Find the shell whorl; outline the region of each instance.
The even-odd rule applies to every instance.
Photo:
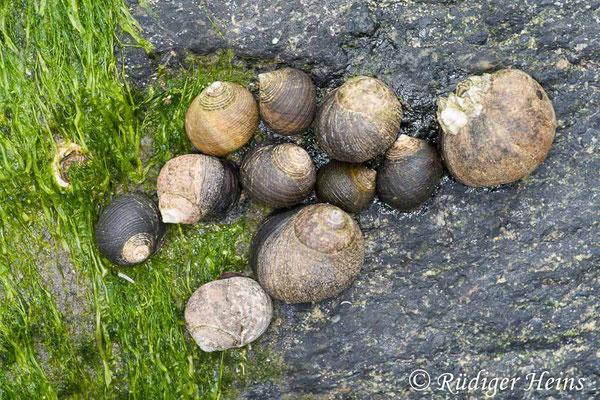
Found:
[[[259,95],[259,100],[264,103],[268,103],[272,101],[282,89],[285,83],[284,79],[281,79],[286,75],[282,70],[275,70],[277,71],[268,72],[260,74],[258,76],[260,88]]]
[[[304,177],[314,172],[314,168],[312,160],[308,153],[301,147],[294,145],[285,143],[285,144],[274,146],[271,150],[271,156],[274,166],[279,169],[287,175],[296,178]]]
[[[218,81],[213,83],[201,93],[198,99],[199,104],[202,109],[208,111],[221,110],[226,108],[236,100],[238,90],[239,90],[236,84],[228,82],[222,82]]]
[[[357,185],[361,190],[366,192],[370,192],[374,190],[376,186],[376,177],[377,173],[375,170],[367,168],[351,168],[350,173]]]
[[[408,156],[413,154],[421,148],[425,144],[422,140],[408,136],[402,133],[394,143],[390,149],[386,153],[386,159],[394,161]]]
[[[316,251],[329,254],[338,252],[343,250],[356,240],[360,230],[350,216],[336,206],[325,204],[316,204],[300,211],[295,218],[294,227],[295,234],[299,241],[308,247]]]

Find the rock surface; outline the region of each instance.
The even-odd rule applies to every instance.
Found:
[[[400,132],[435,142],[439,129],[435,120],[435,97],[448,94],[467,76],[506,67],[523,69],[539,81],[553,101],[559,126],[553,147],[545,163],[526,180],[492,189],[471,189],[445,177],[433,198],[419,211],[402,215],[377,202],[358,217],[368,243],[365,266],[356,283],[337,298],[316,305],[294,306],[278,304],[276,318],[262,343],[281,355],[286,366],[282,377],[244,389],[243,399],[301,399],[484,398],[482,389],[454,394],[440,389],[437,379],[442,373],[465,374],[469,380],[483,369],[482,377],[519,377],[514,390],[498,390],[498,399],[547,398],[600,398],[600,155],[600,0],[455,1],[449,0],[305,0],[149,1],[149,10],[132,1],[131,7],[149,40],[157,46],[154,60],[137,51],[130,52],[127,65],[134,80],[146,81],[159,63],[185,55],[186,51],[202,54],[229,47],[244,58],[275,60],[276,64],[295,66],[309,72],[322,90],[330,89],[347,77],[359,74],[375,75],[393,87],[409,106]],[[527,374],[548,371],[546,377],[584,379],[582,390],[566,390],[555,382],[547,391],[529,390]],[[431,388],[421,393],[411,388],[408,378],[417,367],[430,372]]]

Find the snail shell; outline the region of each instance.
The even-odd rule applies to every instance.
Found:
[[[320,200],[337,206],[349,212],[359,212],[365,210],[372,202],[374,198],[376,190],[376,171],[359,164],[354,164],[333,160],[319,169],[317,175],[316,192],[317,196]]]
[[[267,145],[257,148],[244,159],[240,169],[240,178],[243,187],[253,199],[275,208],[289,207],[305,199],[311,192],[316,180],[316,170],[312,160],[308,153],[300,147],[289,143]]]
[[[159,201],[159,206],[164,222],[171,223],[193,224],[208,216],[213,216],[225,210],[238,200],[240,190],[237,175],[233,166],[214,157],[198,154],[187,154],[175,158],[168,161],[161,170],[157,182],[157,189]]]
[[[512,182],[527,176],[543,162],[553,142],[556,126],[555,113],[551,102],[541,86],[524,71],[509,69],[490,74],[471,77],[457,86],[456,93],[438,100],[437,118],[442,128],[441,147],[442,156],[449,171],[456,179],[467,185],[476,187],[497,185]]]
[[[405,211],[413,210],[419,207],[435,190],[439,183],[443,173],[443,168],[437,151],[433,145],[426,141],[405,135],[401,135],[391,148],[387,151],[385,160],[380,168],[377,177],[377,191],[380,199],[387,204],[394,208]]]
[[[335,296],[352,284],[363,264],[365,247],[362,233],[357,223],[340,208],[327,204],[314,204],[288,211],[271,217],[259,228],[252,242],[250,260],[251,265],[262,287],[273,297],[288,303],[298,303],[317,302]]]
[[[128,266],[140,263],[148,259],[156,250],[166,230],[165,226],[161,221],[160,213],[155,203],[145,194],[137,192],[131,194],[127,194],[114,199],[103,211],[96,226],[95,233],[97,245],[101,254],[113,263],[122,266]]]
[[[186,131],[194,147],[203,153],[215,156],[224,156],[240,148],[249,141],[258,126],[259,118],[258,108],[254,97],[246,88],[231,82],[214,82],[194,99],[188,109],[185,120]]]
[[[83,149],[78,144],[70,142],[72,143],[62,144],[57,147],[57,151],[52,162],[53,175],[58,185],[63,188],[68,189],[72,186],[68,177],[68,172],[71,167],[76,164],[85,164],[87,161],[87,157]]]
[[[316,109],[316,98],[315,87],[309,76],[300,70],[289,68],[284,68],[271,72],[263,73],[258,76],[260,85],[259,98],[260,114],[263,121],[276,133],[280,135],[292,135],[300,133],[309,128],[313,120]]]
[[[356,163],[363,162],[383,153],[393,144],[399,130],[402,116],[402,107],[394,91],[378,79],[363,76],[359,76],[350,79],[339,88],[325,98],[320,107],[315,118],[315,133],[319,145],[328,155],[337,160]]]
[[[185,318],[188,331],[202,350],[206,352],[219,351],[243,346],[255,340],[265,332],[269,325],[272,315],[272,303],[269,297],[257,282],[247,277],[231,276],[204,284],[194,292],[187,304],[185,311]]]

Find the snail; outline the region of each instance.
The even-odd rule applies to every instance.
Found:
[[[359,164],[354,164],[333,160],[319,169],[317,175],[316,192],[317,196],[321,201],[329,203],[339,207],[349,212],[359,212],[365,210],[372,202],[374,198],[376,190],[376,171]]]
[[[259,282],[268,294],[287,303],[300,303],[317,302],[335,296],[351,285],[361,269],[364,258],[365,246],[362,233],[358,225],[351,217],[338,207],[323,203],[314,204],[291,210],[272,216],[265,221],[258,230],[251,245],[250,264]]]
[[[250,197],[262,203],[275,208],[289,207],[305,199],[311,192],[316,180],[316,170],[312,160],[308,153],[300,147],[289,143],[271,144],[257,148],[245,157],[240,169],[240,177],[243,188],[247,191]]]
[[[200,93],[192,102],[189,107],[185,119],[185,129],[194,147],[203,153],[215,156],[224,156],[240,148],[249,141],[258,126],[259,118],[258,106],[252,94],[246,88],[231,82],[214,82]]]
[[[72,143],[62,144],[57,147],[57,150],[52,163],[53,175],[57,184],[61,187],[67,189],[71,188],[71,184],[68,177],[68,171],[72,165],[79,164],[85,164],[87,161],[87,157],[83,149],[78,144],[70,142]]]
[[[534,79],[524,72],[516,69],[508,69],[489,74],[471,77],[458,84],[456,92],[447,98],[438,98],[437,118],[442,128],[441,141],[441,151],[443,159],[450,173],[458,180],[467,185],[476,187],[500,185],[518,180],[528,175],[540,165],[545,159],[554,139],[556,124],[555,114],[552,104],[544,90]]]
[[[213,216],[224,211],[237,201],[240,191],[237,175],[233,166],[228,162],[222,161],[217,158],[200,154],[187,154],[169,160],[160,171],[157,182],[157,188],[160,212],[165,223],[172,223],[193,224],[209,216]]]
[[[405,135],[401,135],[386,153],[385,160],[377,173],[377,192],[381,200],[392,207],[404,211],[408,211],[418,208],[432,194],[439,183],[443,173],[442,163],[435,147],[427,141]]]
[[[316,109],[316,98],[315,87],[309,76],[300,70],[289,68],[284,68],[275,71],[259,74],[259,105],[261,118],[276,134],[288,136],[300,133],[308,129],[312,122]]]
[[[363,76],[359,76],[350,79],[339,88],[324,99],[316,115],[314,127],[318,145],[331,157],[337,160],[356,163],[363,162],[383,153],[393,144],[399,130],[402,116],[402,107],[394,91],[378,79]]]
[[[137,192],[123,195],[115,199],[104,209],[99,218],[95,231],[97,245],[101,254],[114,264],[121,266],[128,266],[140,263],[148,259],[156,250],[167,229],[161,220],[161,216],[157,207],[153,200],[143,193]]]
[[[255,340],[265,332],[269,325],[272,315],[272,303],[270,298],[256,281],[246,277],[233,275],[204,284],[194,292],[187,303],[184,314],[187,328],[193,338],[202,350],[206,352],[219,351],[243,346]]]

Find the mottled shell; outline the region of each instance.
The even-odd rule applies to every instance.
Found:
[[[83,149],[77,143],[66,143],[58,146],[52,163],[53,175],[57,184],[61,187],[67,189],[71,188],[71,184],[68,177],[68,172],[72,165],[81,164],[85,164],[87,161],[87,157]]]
[[[391,148],[386,153],[386,157],[377,174],[377,192],[381,200],[392,207],[404,211],[418,209],[424,201],[428,199],[438,186],[443,173],[443,167],[438,153],[434,146],[423,140],[405,135],[401,135]]]
[[[316,179],[316,169],[312,160],[308,153],[301,147],[288,143],[274,145],[272,144],[257,148],[244,159],[240,169],[240,178],[243,187],[250,197],[259,202],[275,208],[289,207],[305,199],[313,189]]]
[[[220,351],[243,346],[255,340],[265,332],[268,327],[272,317],[272,303],[270,298],[256,281],[246,277],[233,276],[228,278],[212,281],[202,286],[194,292],[187,304],[185,311],[185,319],[187,328],[193,338],[204,352]]]
[[[509,69],[490,74],[471,77],[458,85],[456,93],[446,98],[439,98],[437,116],[443,131],[441,135],[441,150],[444,161],[451,174],[462,183],[473,187],[492,186],[513,182],[528,175],[543,162],[553,142],[556,126],[555,113],[551,102],[541,86],[527,74],[519,70]]]
[[[310,77],[302,71],[291,68],[285,68],[270,72],[258,75],[260,88],[259,95],[259,105],[261,118],[271,130],[280,135],[292,135],[300,133],[308,129],[313,120],[317,105],[315,87]]]
[[[371,159],[378,155],[383,153],[394,143],[400,126],[402,115],[402,107],[394,91],[378,79],[363,76],[359,76],[349,80],[323,100],[315,118],[315,133],[319,146],[332,158],[342,161],[358,163]]]
[[[250,263],[262,287],[273,297],[288,303],[300,303],[317,302],[335,296],[351,285],[363,265],[365,247],[362,233],[356,222],[340,208],[327,204],[314,204],[272,216],[261,226],[254,237],[251,249]]]
[[[349,212],[359,212],[365,210],[372,202],[374,198],[376,190],[376,171],[359,164],[354,164],[333,160],[319,169],[317,175],[316,192],[317,196],[322,202],[326,202],[339,207]]]
[[[237,175],[232,165],[213,157],[200,154],[189,154],[177,157],[168,161],[161,170],[157,182],[157,188],[160,210],[164,222],[171,223],[193,224],[209,216],[213,216],[225,210],[231,205],[237,201],[240,191]]]
[[[148,259],[156,250],[166,230],[165,226],[161,221],[160,213],[155,203],[146,195],[142,193],[134,193],[121,196],[113,200],[102,212],[95,229],[96,243],[101,254],[113,263],[122,266],[135,265]]]
[[[245,88],[232,82],[214,82],[194,99],[188,109],[185,120],[186,131],[194,147],[203,153],[215,156],[224,156],[240,148],[249,141],[258,126],[259,118],[258,106],[252,94]]]

